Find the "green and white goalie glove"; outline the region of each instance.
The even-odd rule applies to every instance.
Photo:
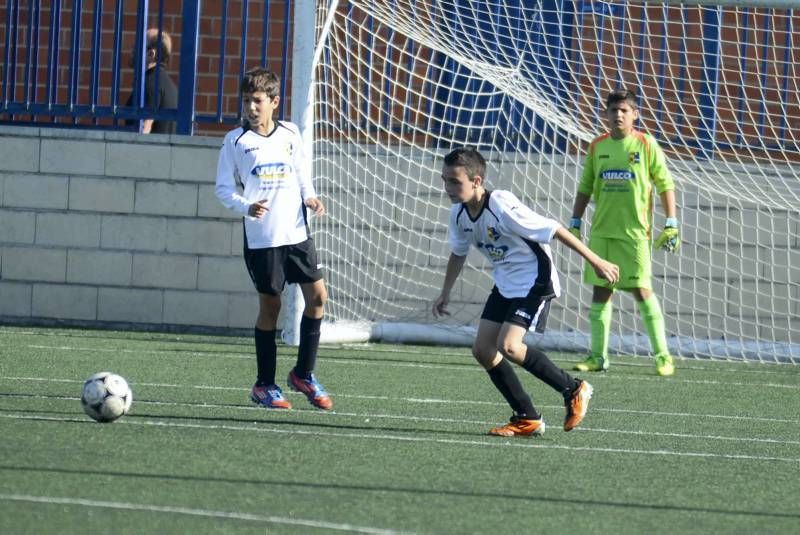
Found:
[[[659,249],[662,249],[668,252],[673,253],[678,251],[681,242],[679,237],[678,222],[676,218],[667,218],[666,220],[664,229],[655,241],[654,246]]]

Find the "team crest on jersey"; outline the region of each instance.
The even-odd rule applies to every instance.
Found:
[[[482,245],[486,250],[490,257],[493,262],[503,261],[508,250],[508,246],[501,246],[497,247],[493,245],[487,243]]]
[[[499,232],[493,227],[488,227],[487,230],[487,238],[493,241],[497,241],[501,236]]]
[[[640,163],[640,153],[638,152],[633,152],[629,153],[629,162],[633,164],[637,164]]]
[[[286,179],[289,175],[293,173],[293,166],[284,162],[273,162],[271,163],[261,164],[252,169],[251,174],[261,180],[281,180]]]
[[[287,156],[291,157],[294,153],[294,146],[292,142],[287,142],[285,149]]]

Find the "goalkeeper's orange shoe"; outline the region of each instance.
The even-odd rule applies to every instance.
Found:
[[[590,399],[593,393],[593,387],[586,381],[580,380],[578,388],[573,393],[569,399],[565,400],[566,410],[567,411],[564,422],[564,431],[570,431],[579,425],[584,418],[587,411]]]
[[[511,417],[510,422],[502,426],[492,428],[488,434],[499,436],[529,436],[531,435],[538,436],[543,434],[545,430],[545,424],[543,419],[529,419],[521,418],[515,415]]]

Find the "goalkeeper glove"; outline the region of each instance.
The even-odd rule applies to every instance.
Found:
[[[680,240],[678,228],[678,223],[676,218],[667,218],[664,229],[655,241],[655,247],[673,253],[679,249],[680,245]]]
[[[568,231],[579,240],[581,240],[581,229],[580,231],[581,223],[581,218],[576,218],[574,217],[570,219],[570,225]]]

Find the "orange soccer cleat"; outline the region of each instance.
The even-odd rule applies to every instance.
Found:
[[[307,380],[295,374],[294,370],[291,370],[288,376],[288,384],[291,389],[305,394],[310,403],[317,408],[325,410],[331,410],[333,406],[332,400],[322,385],[316,379],[312,373]]]
[[[509,423],[499,427],[492,428],[488,434],[499,436],[528,436],[533,435],[537,436],[543,434],[545,430],[545,424],[543,419],[526,419],[513,415]]]
[[[588,408],[589,402],[592,396],[593,388],[587,381],[580,380],[578,388],[573,393],[571,397],[565,401],[567,411],[564,422],[564,431],[570,431],[579,425],[584,418]]]

